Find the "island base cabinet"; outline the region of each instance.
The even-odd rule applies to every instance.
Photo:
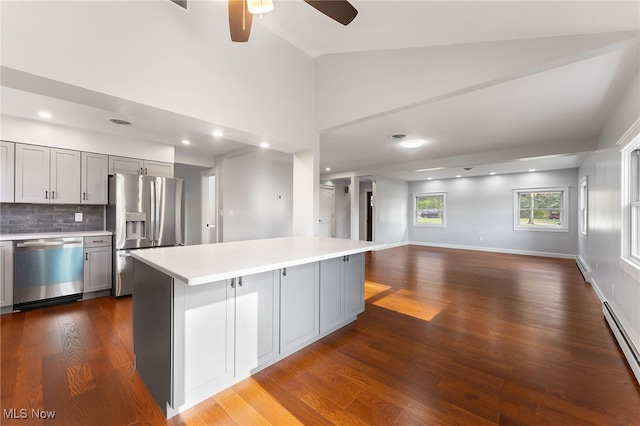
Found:
[[[277,270],[268,272],[241,277],[236,280],[235,292],[235,351],[235,374],[236,378],[248,377],[259,367],[269,363],[277,359],[280,353],[279,348],[279,304],[280,296]]]
[[[324,333],[340,327],[348,320],[355,318],[358,314],[364,311],[364,255],[356,254],[320,261],[320,333]]]
[[[319,334],[319,268],[317,262],[282,269],[280,280],[281,291],[280,338],[280,350],[282,354],[288,354],[304,346]]]
[[[354,317],[363,312],[365,308],[364,289],[364,271],[365,267],[364,256],[361,252],[360,254],[348,255],[343,263],[344,300],[345,320]]]

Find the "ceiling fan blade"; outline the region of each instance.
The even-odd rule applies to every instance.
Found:
[[[247,42],[249,38],[253,15],[248,11],[246,0],[228,0],[229,28],[232,42]]]
[[[303,0],[308,4],[327,16],[340,23],[346,26],[355,18],[358,12],[348,1],[344,0]]]

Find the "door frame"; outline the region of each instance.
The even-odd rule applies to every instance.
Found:
[[[333,193],[333,194],[331,202],[331,218],[330,233],[330,237],[335,237],[335,195],[336,191],[335,190],[335,186],[323,184],[321,184],[319,189],[330,189]]]
[[[220,234],[219,228],[220,222],[218,213],[219,199],[219,183],[218,168],[214,167],[200,172],[201,176],[201,241],[203,244],[210,243],[215,243],[219,242]],[[215,241],[209,241],[210,233],[208,229],[207,216],[207,210],[210,202],[209,197],[209,177],[215,177],[215,196],[213,201],[215,205],[214,224],[215,229],[214,236]]]

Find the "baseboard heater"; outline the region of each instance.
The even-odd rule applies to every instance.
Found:
[[[584,262],[582,258],[578,255],[576,258],[576,263],[578,268],[583,276],[583,277],[586,282],[590,282],[591,271],[590,270]]]
[[[608,324],[616,338],[621,349],[625,355],[626,359],[634,374],[639,384],[640,382],[640,354],[633,344],[620,322],[611,308],[608,302],[603,302],[603,310],[604,316]]]

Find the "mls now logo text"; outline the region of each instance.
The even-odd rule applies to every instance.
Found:
[[[47,410],[33,409],[29,410],[25,408],[20,409],[13,408],[9,409],[3,409],[3,417],[6,419],[25,419],[30,418],[47,419],[51,419],[55,418],[56,412],[51,410]]]

